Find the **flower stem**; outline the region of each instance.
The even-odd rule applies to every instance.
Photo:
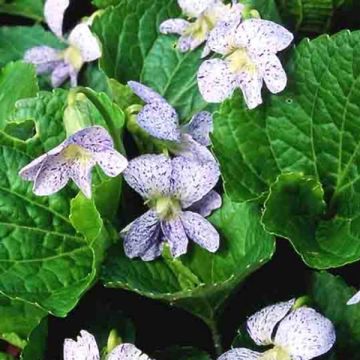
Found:
[[[120,137],[121,133],[121,129],[117,129],[111,116],[104,105],[102,103],[97,97],[95,92],[89,88],[83,87],[78,87],[72,90],[73,94],[81,93],[87,97],[93,104],[101,114],[106,124],[113,139],[115,148],[123,154],[125,154],[125,150]]]
[[[206,322],[211,332],[213,342],[214,346],[215,352],[216,357],[219,357],[222,353],[223,351],[222,346],[222,342],[221,335],[220,335],[216,321],[213,319],[209,320],[206,321]]]

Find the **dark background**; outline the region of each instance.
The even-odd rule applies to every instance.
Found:
[[[133,321],[136,329],[136,342],[139,348],[150,354],[155,351],[176,345],[193,346],[207,351],[213,355],[213,346],[210,332],[203,322],[187,312],[177,308],[170,308],[167,304],[155,301],[142,297],[130,292],[104,288],[101,284],[97,284],[83,298],[76,309],[65,319],[50,317],[49,322],[48,352],[45,359],[50,360],[62,359],[62,348],[64,338],[76,336],[95,315],[93,309],[100,309],[108,303],[115,310],[120,310]],[[236,331],[248,316],[255,312],[263,305],[285,300],[306,294],[309,279],[312,271],[304,265],[287,240],[278,239],[276,252],[272,260],[247,279],[227,303],[220,321],[220,329],[223,336],[223,344],[225,349],[229,348]],[[360,13],[360,1],[357,9],[340,11],[331,27],[333,33],[345,28],[360,29],[360,16],[353,16]],[[81,0],[81,4],[73,1],[66,14],[65,30],[72,28],[81,17],[92,13],[93,9],[89,1]],[[347,283],[360,289],[359,265],[351,265],[331,272],[343,276]],[[19,17],[0,15],[0,25],[31,25],[33,21]],[[328,354],[320,359],[330,358]]]

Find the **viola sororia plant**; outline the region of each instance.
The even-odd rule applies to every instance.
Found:
[[[360,43],[359,3],[353,0],[23,0],[0,1],[0,270],[0,360],[261,360],[360,359],[360,274]]]

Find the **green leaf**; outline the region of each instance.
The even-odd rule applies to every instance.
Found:
[[[102,68],[109,78],[114,78],[121,82],[125,82],[129,80],[138,80],[143,64],[144,59],[152,47],[158,36],[158,28],[160,23],[164,20],[171,17],[176,17],[179,13],[179,9],[175,1],[162,0],[156,1],[138,0],[140,1],[123,0],[115,7],[109,7],[100,16],[96,17],[92,28],[99,38],[103,47],[103,55],[100,63]]]
[[[240,2],[256,10],[260,13],[261,18],[273,21],[281,24],[281,20],[275,0],[244,0]]]
[[[156,353],[156,359],[161,360],[174,360],[172,359],[181,360],[209,360],[211,359],[209,355],[209,354],[195,348],[189,347],[185,347],[177,346],[172,348]]]
[[[0,129],[5,129],[6,121],[10,115],[14,110],[15,104],[17,100],[28,97],[32,97],[36,95],[38,88],[35,71],[32,65],[27,64],[20,62],[15,63],[10,63],[1,70],[0,75]]]
[[[26,50],[39,45],[45,45],[56,48],[64,48],[65,45],[61,43],[57,37],[39,25],[32,26],[12,26],[10,27],[6,26],[0,27],[0,66],[3,66],[11,61],[22,59]]]
[[[175,107],[182,119],[190,118],[193,114],[208,107],[208,105],[203,99],[198,89],[197,80],[197,71],[202,62],[200,57],[202,49],[182,54],[173,46],[176,44],[176,38],[172,36],[160,36],[155,42],[152,47],[144,62],[144,66],[140,77],[141,82],[152,88],[162,95],[171,105]]]
[[[309,292],[320,311],[333,322],[336,329],[337,340],[335,346],[335,353],[338,354],[338,359],[347,358],[356,360],[360,360],[360,355],[358,351],[360,344],[360,329],[358,325],[360,320],[360,305],[355,305],[349,306],[345,304],[356,291],[346,284],[342,278],[325,272],[318,272],[313,274]]]
[[[321,214],[315,214],[310,223],[316,225],[308,228],[307,240],[298,238],[296,231],[297,227],[290,230],[281,228],[281,219],[278,215],[283,209],[277,209],[278,214],[268,210],[265,225],[271,219],[270,229],[278,229],[277,235],[289,238],[297,249],[302,248],[301,255],[309,266],[320,268],[340,266],[360,259],[360,248],[356,245],[360,236],[359,223],[360,210],[359,205],[360,188],[358,167],[360,142],[359,123],[360,84],[358,80],[360,74],[359,47],[360,33],[344,31],[332,37],[322,36],[312,41],[305,40],[291,53],[291,60],[287,67],[289,86],[281,95],[273,96],[266,95],[264,106],[252,111],[245,110],[243,102],[238,95],[223,104],[219,112],[215,117],[215,127],[213,139],[215,152],[221,164],[226,191],[232,200],[241,201],[261,197],[268,189],[278,175],[293,172],[301,173],[310,177],[323,188],[326,211]],[[299,219],[290,216],[286,219],[292,224],[298,223]],[[271,203],[282,203],[272,195]],[[311,249],[317,249],[317,253],[310,253]],[[274,221],[280,221],[275,227]],[[280,191],[279,196],[285,195]]]
[[[31,334],[28,343],[25,347],[21,354],[20,360],[29,360],[40,359],[38,360],[44,359],[46,348],[47,342],[46,344],[48,329],[47,317],[41,321],[41,322],[34,330]]]
[[[12,15],[22,16],[30,18],[39,21],[43,20],[43,12],[44,0],[13,0],[11,1],[6,1],[5,4],[0,4],[0,13],[4,13]]]
[[[92,3],[99,8],[105,8],[111,5],[115,5],[119,4],[121,0],[92,0]]]
[[[193,244],[189,249],[189,253],[176,260],[176,266],[168,260],[159,259],[151,262],[144,262],[140,260],[131,260],[124,255],[122,243],[118,243],[112,250],[104,268],[102,276],[106,286],[127,289],[148,297],[163,300],[184,308],[200,317],[213,328],[220,307],[233,290],[250,274],[265,262],[270,259],[274,251],[274,240],[270,235],[266,234],[260,224],[257,206],[251,203],[235,204],[226,198],[223,207],[212,216],[211,220],[220,232],[222,237],[220,250],[216,254],[212,254]],[[191,286],[182,277],[186,275],[188,280],[192,279]],[[180,266],[184,267],[183,272]],[[199,283],[193,280],[198,279]]]

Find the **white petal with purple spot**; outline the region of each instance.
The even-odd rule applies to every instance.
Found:
[[[64,360],[100,360],[100,356],[97,344],[95,338],[91,334],[86,331],[82,330],[77,338],[77,342],[71,339],[65,339],[64,346]]]
[[[261,92],[263,81],[259,73],[253,73],[243,72],[238,75],[238,82],[243,94],[246,103],[249,109],[255,109],[258,105],[262,104],[262,97]]]
[[[159,101],[161,102],[165,102],[166,104],[166,101],[162,96],[152,89],[151,88],[140,83],[135,81],[129,81],[127,84],[136,95],[140,98],[146,103],[150,103]]]
[[[221,1],[217,0],[195,0],[197,1],[191,0],[178,0],[178,3],[184,14],[185,14],[191,17],[197,17],[204,11],[211,6]]]
[[[172,256],[175,258],[184,254],[187,252],[188,243],[188,239],[185,232],[182,222],[180,218],[175,218],[173,219],[165,220],[161,221],[161,227],[165,238],[169,245]]]
[[[177,18],[173,19],[169,19],[161,23],[160,28],[159,28],[161,33],[166,34],[176,34],[183,35],[184,31],[189,27],[190,23],[190,22],[180,18]]]
[[[135,345],[129,343],[125,343],[118,346],[112,351],[111,352],[106,359],[107,360],[151,360],[147,355],[142,353],[142,351],[138,349]]]
[[[88,159],[85,161],[73,160],[72,164],[68,171],[69,176],[75,183],[79,187],[82,192],[87,198],[91,198],[91,171],[96,162],[92,159]]]
[[[54,69],[52,72],[51,77],[51,83],[53,88],[56,88],[63,84],[69,77],[70,75],[70,69],[71,65],[67,64],[64,62],[60,62]]]
[[[25,62],[33,64],[36,68],[37,74],[41,74],[49,72],[53,70],[59,63],[61,60],[60,50],[56,49],[46,46],[38,46],[29,49],[25,52],[24,59]]]
[[[360,291],[358,292],[352,297],[351,298],[347,303],[347,305],[354,305],[359,303],[360,301]]]
[[[157,196],[168,195],[170,191],[170,180],[172,171],[171,160],[167,157],[163,155],[144,155],[134,159],[129,162],[128,166],[124,172],[124,177],[127,183],[144,198],[156,197]]]
[[[287,350],[290,355],[294,357],[298,357],[304,360],[309,360],[324,354],[329,351],[335,342],[336,337],[334,327],[330,320],[318,313],[314,309],[303,307],[293,311],[283,319],[280,323],[275,336],[274,343],[275,345],[280,346]]]
[[[113,177],[117,176],[125,170],[128,164],[127,159],[117,151],[112,149],[106,149],[94,154],[94,157],[106,175]]]
[[[214,210],[220,208],[222,204],[222,199],[221,197],[216,191],[212,190],[201,199],[189,207],[189,210],[193,212],[199,213],[201,216],[206,217],[210,215],[213,211]]]
[[[188,211],[186,211],[181,214],[181,220],[183,224],[186,233],[189,238],[200,246],[211,252],[215,252],[218,250],[220,243],[220,237],[216,229],[205,219],[201,215]]]
[[[236,348],[227,352],[220,356],[217,360],[260,360],[263,354],[258,352],[253,351],[245,348]]]
[[[48,25],[52,32],[60,38],[63,36],[63,30],[62,32],[63,24],[64,14],[70,3],[70,0],[46,0],[44,7],[44,13],[45,19]]]
[[[257,345],[269,345],[273,343],[272,336],[275,328],[282,319],[289,313],[295,302],[295,298],[291,300],[286,302],[281,302],[277,304],[268,306],[264,308],[257,312],[253,315],[247,320],[247,329],[251,337]]]
[[[210,134],[213,130],[213,121],[212,114],[206,111],[202,111],[194,115],[188,124],[183,127],[184,131],[191,135],[193,139],[202,145],[207,146],[211,146]]]

